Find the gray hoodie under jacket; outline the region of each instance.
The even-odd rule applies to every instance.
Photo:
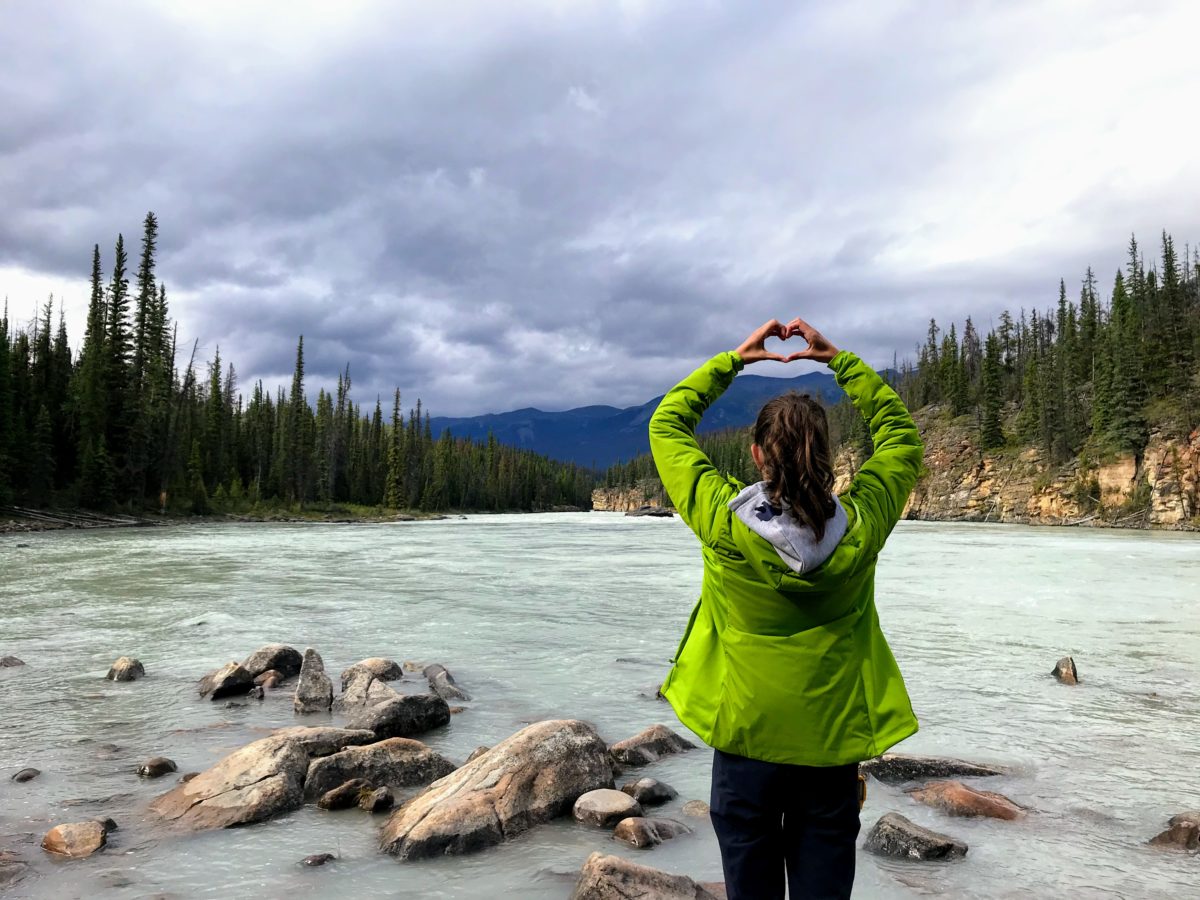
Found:
[[[787,510],[772,505],[765,480],[746,487],[728,503],[728,508],[754,532],[769,542],[784,562],[796,573],[802,574],[817,568],[832,555],[848,527],[847,515],[840,502],[834,496],[835,512],[827,521],[824,537],[818,542],[811,528],[803,525]]]

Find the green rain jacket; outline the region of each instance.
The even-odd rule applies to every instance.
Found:
[[[704,412],[727,388],[745,364],[735,352],[720,353],[667,393],[649,423],[651,450],[665,488],[680,515],[701,541],[704,564],[703,586],[662,691],[682,722],[711,746],[730,753],[766,761],[814,766],[842,765],[875,757],[919,728],[900,672],[880,627],[873,598],[876,558],[899,518],[922,467],[923,445],[912,417],[895,391],[855,355],[842,351],[829,364],[840,385],[869,424],[875,450],[839,499],[849,519],[846,533],[824,564],[798,575],[779,556],[774,547],[735,516],[727,506],[744,485],[720,474],[695,441],[695,430]]]

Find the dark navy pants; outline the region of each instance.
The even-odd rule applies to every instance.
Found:
[[[851,896],[855,870],[856,840],[860,825],[859,816],[857,765],[814,767],[770,763],[729,754],[716,750],[712,777],[711,816],[720,847],[729,900],[784,900],[785,870],[789,900],[842,900]]]

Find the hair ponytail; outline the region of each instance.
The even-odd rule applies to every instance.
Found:
[[[790,510],[801,524],[811,528],[818,542],[824,537],[827,520],[835,513],[833,459],[826,413],[820,403],[808,395],[791,392],[768,401],[761,410],[754,429],[754,441],[763,453],[763,473],[772,505]]]

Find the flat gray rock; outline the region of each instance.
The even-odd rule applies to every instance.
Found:
[[[943,860],[961,858],[968,852],[968,844],[954,838],[917,825],[898,813],[889,812],[879,819],[868,834],[863,846],[866,851],[879,855],[912,860]]]
[[[901,784],[918,781],[939,780],[967,777],[985,777],[1007,774],[1004,770],[950,758],[914,756],[903,754],[886,754],[860,763],[859,772],[888,784]]]
[[[629,817],[641,817],[642,809],[638,802],[624,792],[611,789],[597,789],[581,795],[574,804],[573,815],[576,820],[582,823],[598,827],[609,827]]]
[[[645,765],[656,761],[662,757],[694,749],[696,746],[661,723],[647,728],[635,736],[612,745],[610,752],[617,761],[626,765]]]
[[[451,762],[418,741],[402,738],[391,738],[366,745],[348,747],[340,752],[313,760],[309,767],[304,787],[305,798],[313,800],[346,781],[357,778],[364,779],[373,785],[400,788],[428,784],[454,771],[455,767]]]
[[[330,711],[333,701],[333,689],[332,682],[326,674],[321,656],[313,648],[308,648],[305,652],[293,701],[294,711],[300,715]]]

